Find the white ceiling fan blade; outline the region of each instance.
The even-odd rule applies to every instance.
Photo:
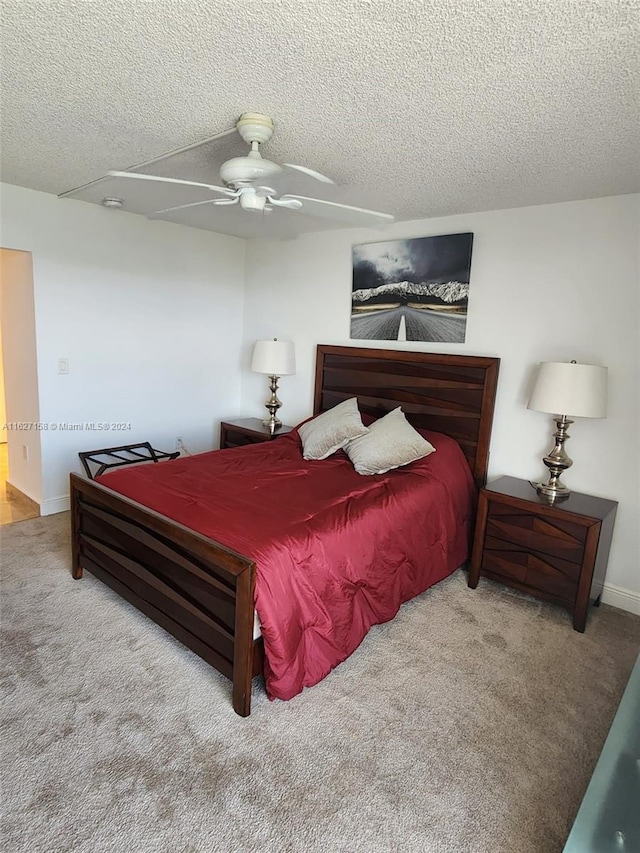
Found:
[[[234,191],[224,187],[166,177],[157,176],[139,173],[122,171],[110,171],[106,174],[111,177],[129,178],[133,179],[177,184],[179,185],[199,187],[203,188],[229,196],[234,196]]]
[[[147,217],[149,218],[153,218],[162,214],[183,209],[206,205],[233,205],[238,203],[239,197],[229,199],[214,199],[175,206],[155,211]]]
[[[280,202],[291,200],[296,200],[302,203],[300,212],[309,215],[347,222],[354,225],[367,226],[373,226],[391,223],[395,220],[393,215],[381,212],[319,199],[287,194],[281,198]]]
[[[131,173],[140,168],[145,168],[154,164],[187,152],[207,144],[212,143],[236,132],[236,127],[234,126],[218,133],[169,151],[141,162],[132,165],[126,169],[127,173]],[[58,197],[63,198],[74,195],[105,180],[110,175],[106,175],[59,194]]]
[[[332,179],[310,168],[293,164],[286,163],[282,165],[287,168],[296,170],[309,176],[321,182],[331,184],[335,183]]]

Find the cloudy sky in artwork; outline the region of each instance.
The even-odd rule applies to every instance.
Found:
[[[472,233],[455,234],[357,245],[353,247],[354,285],[357,278],[360,286],[378,286],[381,282],[388,283],[402,281],[421,282],[434,282],[454,281],[469,283],[472,239]]]

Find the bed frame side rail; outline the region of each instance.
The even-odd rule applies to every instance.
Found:
[[[252,676],[261,670],[261,647],[253,642],[255,562],[99,484],[71,473],[72,574],[74,578],[81,578],[85,568],[161,626],[233,682],[233,709],[243,717],[250,714]]]

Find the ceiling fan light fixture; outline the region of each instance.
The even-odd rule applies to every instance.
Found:
[[[243,210],[250,212],[263,213],[267,202],[267,198],[256,193],[255,189],[247,188],[242,191],[240,195],[240,205]]]

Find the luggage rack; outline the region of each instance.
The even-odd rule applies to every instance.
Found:
[[[153,448],[149,442],[140,443],[83,452],[78,454],[88,478],[93,480],[109,469],[144,462],[156,462],[175,459],[180,456],[180,451],[166,452]],[[92,470],[92,466],[97,466]]]

